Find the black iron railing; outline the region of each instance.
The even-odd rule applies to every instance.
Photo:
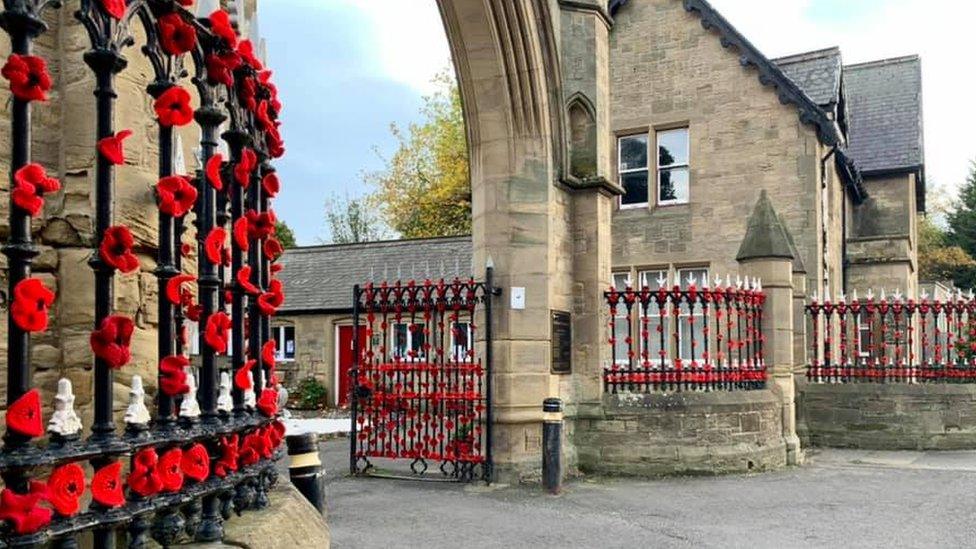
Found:
[[[92,334],[94,414],[90,437],[84,439],[69,381],[61,380],[44,442],[46,410],[32,385],[30,333],[44,331],[54,297],[30,271],[38,252],[29,229],[45,192],[55,192],[60,185],[31,160],[31,109],[51,85],[42,60],[32,55],[32,41],[48,29],[41,17],[45,10],[61,8],[59,0],[4,0],[0,25],[10,36],[13,53],[3,72],[12,89],[10,236],[2,251],[9,257],[9,291],[6,428],[0,462],[4,488],[0,496],[0,545],[76,547],[78,534],[91,530],[95,547],[114,547],[120,533],[126,533],[129,547],[143,547],[151,537],[164,546],[184,540],[212,541],[222,539],[222,524],[232,513],[267,506],[267,488],[276,481],[275,464],[284,428],[277,418],[278,395],[269,319],[283,299],[273,264],[279,254],[269,202],[279,185],[270,161],[283,153],[277,120],[280,107],[275,89],[249,41],[239,39],[227,14],[220,10],[199,19],[174,0],[81,0],[77,15],[92,42],[83,59],[95,75],[96,150],[94,248],[90,262],[95,281],[95,330]],[[115,77],[127,68],[124,50],[135,42],[130,31],[140,24],[147,38],[142,50],[153,67],[154,79],[146,85],[158,118],[159,231],[155,273],[158,284],[158,387],[154,418],[145,405],[141,379],[135,375],[123,431],[117,429],[113,412],[114,372],[129,362],[133,320],[113,312],[115,278],[139,270],[129,230],[114,219],[115,166],[124,163],[125,139],[130,132],[114,128]],[[175,173],[175,128],[195,121],[200,129],[201,170],[191,175]],[[182,246],[186,214],[194,213],[198,277],[185,275]],[[200,368],[188,371],[186,323],[190,318],[200,324]],[[178,83],[191,75],[198,107],[191,109],[191,92]],[[218,154],[218,134],[230,146],[229,163]],[[221,370],[214,357],[231,354],[231,370]],[[231,294],[230,317],[225,310],[225,290]],[[225,229],[233,221],[235,238]],[[82,510],[88,492],[93,502]],[[224,266],[236,276],[225,279]],[[228,328],[234,331],[228,348]]]
[[[764,339],[762,332],[764,295],[757,281],[717,282],[709,288],[707,279],[701,288],[693,281],[686,287],[675,286],[669,289],[660,284],[656,290],[645,284],[639,289],[628,287],[621,289],[612,288],[604,294],[608,304],[611,360],[604,368],[604,388],[607,393],[642,393],[693,390],[747,390],[764,388],[767,376],[763,352]]]
[[[862,300],[856,293],[833,300],[813,299],[805,309],[809,339],[807,376],[810,381],[822,383],[976,383],[976,298],[957,292],[942,299],[931,299],[924,294],[917,300],[896,294],[889,297],[882,292],[879,296],[869,293]]]

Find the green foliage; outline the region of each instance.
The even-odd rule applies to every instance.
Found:
[[[293,232],[287,224],[283,221],[279,220],[276,224],[275,229],[275,233],[276,237],[285,249],[293,248],[297,245],[295,236]]]
[[[307,377],[300,382],[295,393],[295,398],[297,402],[297,408],[302,409],[322,409],[326,407],[327,403],[327,388],[314,377]]]
[[[346,244],[381,240],[389,236],[389,232],[383,222],[378,218],[375,207],[368,200],[363,198],[357,199],[351,198],[347,195],[342,197],[335,195],[327,200],[325,208],[326,222],[330,231],[329,243],[338,244]]]
[[[960,189],[958,203],[953,211],[947,212],[948,230],[941,237],[930,227],[924,227],[920,222],[919,233],[919,259],[921,275],[931,274],[935,277],[951,278],[959,288],[976,288],[976,263],[973,259],[976,255],[976,162],[972,162],[967,180]]]
[[[466,132],[459,89],[450,70],[445,70],[434,79],[438,87],[436,92],[424,98],[423,122],[410,125],[405,131],[395,124],[391,126],[391,132],[398,142],[398,150],[387,162],[384,170],[366,176],[364,180],[375,188],[369,203],[380,208],[388,225],[405,238],[417,238],[471,234],[471,196]]]
[[[976,256],[976,162],[972,162],[970,172],[966,181],[959,190],[959,198],[957,208],[948,214],[948,243],[960,247],[972,256]]]

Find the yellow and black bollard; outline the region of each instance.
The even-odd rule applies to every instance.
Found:
[[[319,454],[318,437],[314,432],[286,436],[286,439],[290,461],[289,468],[291,482],[319,512],[324,514],[325,508],[325,489],[324,485],[325,477]]]
[[[546,398],[543,404],[543,431],[542,435],[543,447],[543,456],[542,473],[544,486],[548,492],[555,495],[561,491],[562,476],[561,465],[561,435],[563,419],[562,401],[558,398]]]

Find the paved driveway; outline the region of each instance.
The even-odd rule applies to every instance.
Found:
[[[976,547],[976,453],[884,453],[831,451],[814,454],[805,467],[770,474],[708,478],[679,478],[645,481],[613,479],[586,479],[570,483],[562,496],[550,497],[531,487],[493,487],[345,477],[348,447],[345,439],[327,442],[322,453],[328,469],[329,520],[335,548],[454,548],[588,547],[599,548],[722,547],[777,548],[814,547]]]

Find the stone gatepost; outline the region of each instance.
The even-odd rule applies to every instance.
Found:
[[[764,355],[769,374],[770,387],[781,399],[782,411],[783,437],[787,451],[787,464],[796,465],[803,461],[796,427],[794,369],[794,265],[795,251],[790,234],[774,209],[764,189],[748,222],[748,228],[737,256],[742,276],[760,278],[766,297],[763,314]]]

